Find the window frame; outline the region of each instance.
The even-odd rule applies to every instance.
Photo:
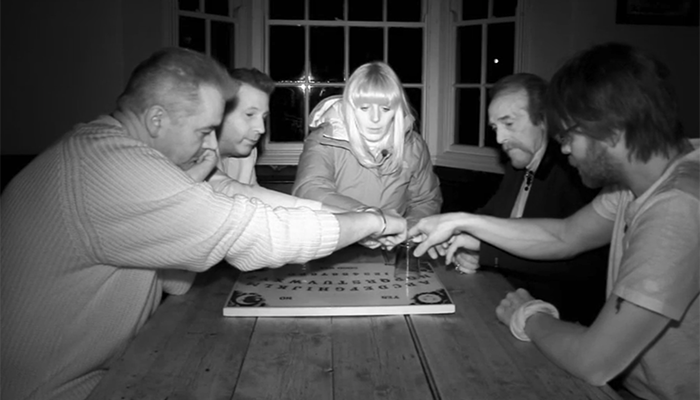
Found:
[[[455,101],[456,35],[461,8],[461,0],[424,0],[423,32],[424,38],[422,109],[422,126],[420,130],[429,148],[434,166],[498,173],[503,173],[503,166],[500,162],[500,149],[457,144],[455,128]],[[267,19],[268,0],[229,0],[235,20],[236,48],[234,58],[236,67],[253,67],[268,72],[268,39],[269,25]],[[260,140],[264,150],[258,159],[258,165],[297,165],[303,146],[303,142],[270,142],[268,134]],[[515,23],[515,39],[514,72],[521,71],[526,62],[525,12],[531,0],[519,0],[514,17],[488,18],[484,21],[502,22],[511,18]],[[482,82],[479,133],[481,144],[488,128],[488,121],[484,121],[489,85]],[[178,34],[178,0],[171,0],[173,13],[172,42],[176,45]],[[486,35],[482,39],[482,76],[485,67]],[[489,15],[494,1],[489,0]]]

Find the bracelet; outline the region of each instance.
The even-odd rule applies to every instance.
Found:
[[[524,329],[527,319],[534,314],[539,312],[543,312],[551,315],[555,318],[559,319],[559,313],[555,306],[541,300],[533,300],[523,304],[512,314],[510,322],[510,329],[512,334],[518,339],[522,341],[532,341],[525,332]]]
[[[380,208],[367,206],[368,207],[362,207],[356,210],[359,212],[367,212],[372,213],[377,215],[381,218],[382,226],[382,227],[379,233],[372,236],[382,236],[386,230],[387,226],[387,222],[385,216],[383,212]]]

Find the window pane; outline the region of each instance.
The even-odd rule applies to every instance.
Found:
[[[305,74],[305,53],[304,28],[299,26],[270,26],[269,52],[270,58],[270,75],[273,80],[278,81],[297,81],[303,79]]]
[[[479,146],[479,125],[480,95],[480,89],[476,88],[468,88],[466,89],[456,89],[456,97],[455,112],[456,118],[455,125],[456,129],[455,136],[455,140],[457,144]]]
[[[378,28],[350,27],[349,50],[349,73],[351,73],[359,66],[372,61],[383,61],[383,28]]]
[[[270,103],[270,109],[275,111],[270,114],[270,140],[276,142],[295,142],[302,141],[304,136],[304,96],[301,88],[297,87],[277,87],[271,96]]]
[[[188,11],[192,11],[199,12],[199,0],[178,0],[178,5],[180,10]]]
[[[343,9],[343,0],[309,0],[309,19],[314,20],[327,20],[331,21],[338,20],[344,20]]]
[[[475,26],[463,26],[457,28],[457,48],[456,83],[480,83],[481,63],[482,29],[480,25]]]
[[[234,33],[235,24],[217,21],[211,21],[211,56],[228,68],[233,68],[235,64],[234,59],[235,38]]]
[[[224,16],[229,16],[228,9],[228,0],[205,0],[205,12],[209,14],[219,15]]]
[[[499,24],[492,24],[488,25],[487,38],[487,83],[493,83],[505,76],[512,74],[514,70],[514,59],[515,45],[514,41],[515,23],[501,23]]]
[[[494,0],[493,7],[493,17],[506,17],[515,16],[516,9],[517,5],[517,0]]]
[[[269,0],[269,19],[304,19],[304,0]]]
[[[397,74],[403,83],[422,83],[423,47],[423,28],[389,28],[389,36],[388,63]]]
[[[383,3],[381,0],[348,0],[348,19],[355,21],[382,21]]]
[[[422,88],[404,88],[414,115],[416,119],[413,129],[419,132],[422,132],[421,126],[422,122]]]
[[[422,0],[388,0],[387,13],[388,13],[387,20],[390,21],[397,21],[420,22],[422,18]]]
[[[480,19],[488,17],[488,0],[462,0],[462,19],[465,20]]]
[[[310,27],[310,61],[311,75],[310,79],[317,82],[343,82],[344,62],[344,31],[342,27]]]
[[[205,40],[205,20],[196,18],[186,17],[179,17],[179,46],[198,51],[203,53],[206,51]]]
[[[337,86],[339,87],[311,87],[309,95],[309,112],[323,99],[330,96],[335,95],[342,95],[343,87]]]

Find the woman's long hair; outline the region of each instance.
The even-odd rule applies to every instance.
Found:
[[[406,134],[411,131],[414,118],[399,78],[389,66],[382,62],[371,62],[358,67],[348,79],[343,94],[343,114],[351,150],[360,163],[367,168],[375,168],[386,163],[385,172],[395,172],[403,166],[404,141]],[[360,103],[365,101],[381,104],[386,104],[392,108],[396,108],[396,112],[387,130],[389,137],[379,150],[381,155],[382,150],[387,150],[389,155],[378,161],[375,159],[361,133],[361,129],[355,115],[355,110]]]

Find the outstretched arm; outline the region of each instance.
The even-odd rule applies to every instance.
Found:
[[[409,230],[408,236],[422,242],[415,250],[416,257],[424,254],[428,249],[446,243],[453,235],[464,232],[518,256],[533,259],[548,260],[568,258],[584,251],[599,247],[611,241],[613,222],[602,217],[589,204],[566,219],[506,219],[463,213],[442,214],[425,218]]]

